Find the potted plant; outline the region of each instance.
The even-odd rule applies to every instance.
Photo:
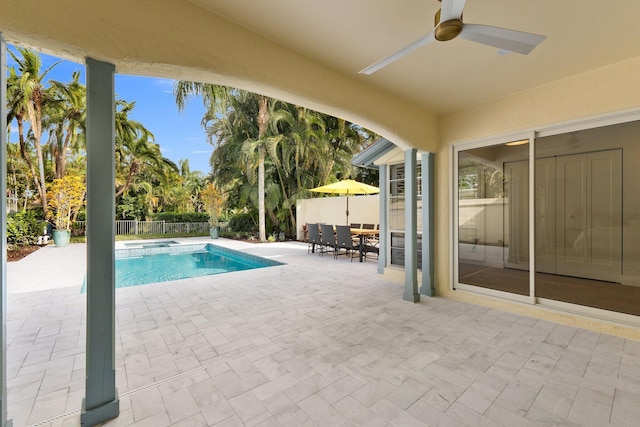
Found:
[[[85,187],[82,178],[78,176],[69,175],[59,179],[54,179],[52,183],[48,185],[47,197],[49,202],[47,212],[47,219],[53,221],[55,228],[53,231],[53,235],[55,246],[60,247],[69,245],[71,225],[78,211],[84,204]]]
[[[200,193],[200,198],[203,203],[204,210],[208,213],[209,217],[210,233],[210,237],[213,239],[218,239],[220,232],[220,228],[218,222],[218,216],[223,203],[223,197],[220,191],[215,187],[213,183],[209,183]]]

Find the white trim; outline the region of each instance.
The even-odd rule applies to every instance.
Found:
[[[543,137],[583,130],[636,121],[640,120],[640,109],[634,108],[635,109],[626,110],[619,112],[597,115],[575,120],[562,122],[554,125],[542,127],[539,129],[535,130],[537,137]]]
[[[458,150],[452,145],[449,151],[449,160],[452,173],[449,173],[449,187],[451,190],[449,200],[450,209],[452,221],[450,225],[449,236],[451,244],[451,249],[449,252],[449,262],[452,270],[451,275],[452,279],[449,284],[449,290],[453,290],[456,288],[455,284],[459,282],[459,272],[457,267],[458,253],[458,203],[458,190],[457,186],[458,178]]]
[[[529,167],[529,210],[528,214],[529,222],[529,234],[528,238],[529,246],[529,283],[530,287],[529,294],[529,303],[535,306],[535,282],[536,274],[535,253],[535,240],[536,232],[535,209],[535,132],[530,132],[529,138],[529,157],[528,161]]]
[[[481,139],[461,142],[452,144],[453,148],[458,151],[463,151],[477,148],[481,148],[496,145],[503,145],[507,142],[520,140],[529,138],[534,130],[529,130],[527,131],[522,131],[510,133],[487,137]]]
[[[385,185],[384,191],[386,192],[386,204],[385,208],[387,212],[385,216],[385,234],[384,243],[386,248],[385,252],[384,269],[388,268],[392,266],[391,261],[391,240],[390,217],[390,187],[391,189],[390,180],[390,164],[382,164],[379,168],[386,168],[386,177],[384,185]]]
[[[614,112],[584,117],[565,121],[549,125],[536,126],[522,130],[511,132],[486,136],[478,139],[464,140],[451,143],[451,146],[464,150],[502,144],[506,142],[529,138],[532,132],[537,137],[541,137],[555,135],[570,132],[636,121],[640,121],[640,106],[635,108]]]
[[[629,326],[640,327],[640,316],[633,315],[581,305],[555,300],[537,297],[536,299],[537,303],[540,307],[550,308],[561,311],[590,318],[596,318],[600,320],[618,323],[622,323]]]
[[[497,290],[489,288],[485,288],[477,286],[461,283],[456,284],[456,290],[472,293],[478,294],[485,295],[506,300],[514,301],[525,304],[530,305],[530,296],[528,296],[512,293]]]
[[[638,316],[616,312],[585,306],[554,300],[537,297],[536,300],[536,307],[556,312],[560,312],[572,315],[587,320],[596,320],[615,326],[624,325],[625,327],[640,328],[640,321]],[[480,295],[498,300],[519,303],[529,307],[528,298],[521,295],[508,293],[470,285],[460,284],[456,291],[462,293]]]

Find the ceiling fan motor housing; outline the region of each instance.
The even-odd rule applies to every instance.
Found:
[[[444,22],[440,22],[441,10],[438,10],[435,16],[435,21],[434,38],[439,41],[448,41],[453,39],[459,35],[462,30],[463,24],[461,15],[459,19],[452,19]]]

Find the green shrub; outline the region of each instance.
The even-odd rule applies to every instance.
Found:
[[[46,227],[46,223],[38,218],[36,212],[32,211],[27,211],[25,212],[19,212],[8,215],[7,220],[7,243],[15,245],[28,245],[37,243],[38,236],[42,235],[44,227]]]
[[[34,214],[36,218],[39,218],[44,220],[45,216],[45,213],[42,207],[40,206],[35,206],[37,207],[32,207],[28,208],[28,212],[30,212]]]
[[[191,213],[169,212],[161,212],[153,215],[152,219],[156,221],[164,221],[170,223],[187,223],[208,222],[210,216],[206,213]]]
[[[257,226],[256,222],[251,214],[247,213],[240,213],[232,216],[229,221],[228,229],[235,232],[242,232],[249,233],[257,231]]]

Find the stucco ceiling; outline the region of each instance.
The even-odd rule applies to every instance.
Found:
[[[483,24],[546,35],[547,39],[527,56],[515,54],[497,55],[497,49],[460,39],[432,43],[417,50],[370,76],[358,74],[359,70],[403,47],[432,29],[434,15],[441,5],[437,0],[272,0],[266,1],[244,0],[190,0],[195,4],[300,54],[350,77],[416,103],[439,115],[461,110],[569,76],[640,56],[640,25],[636,22],[640,14],[640,0],[618,0],[611,2],[594,0],[467,0],[464,12],[464,22]]]

